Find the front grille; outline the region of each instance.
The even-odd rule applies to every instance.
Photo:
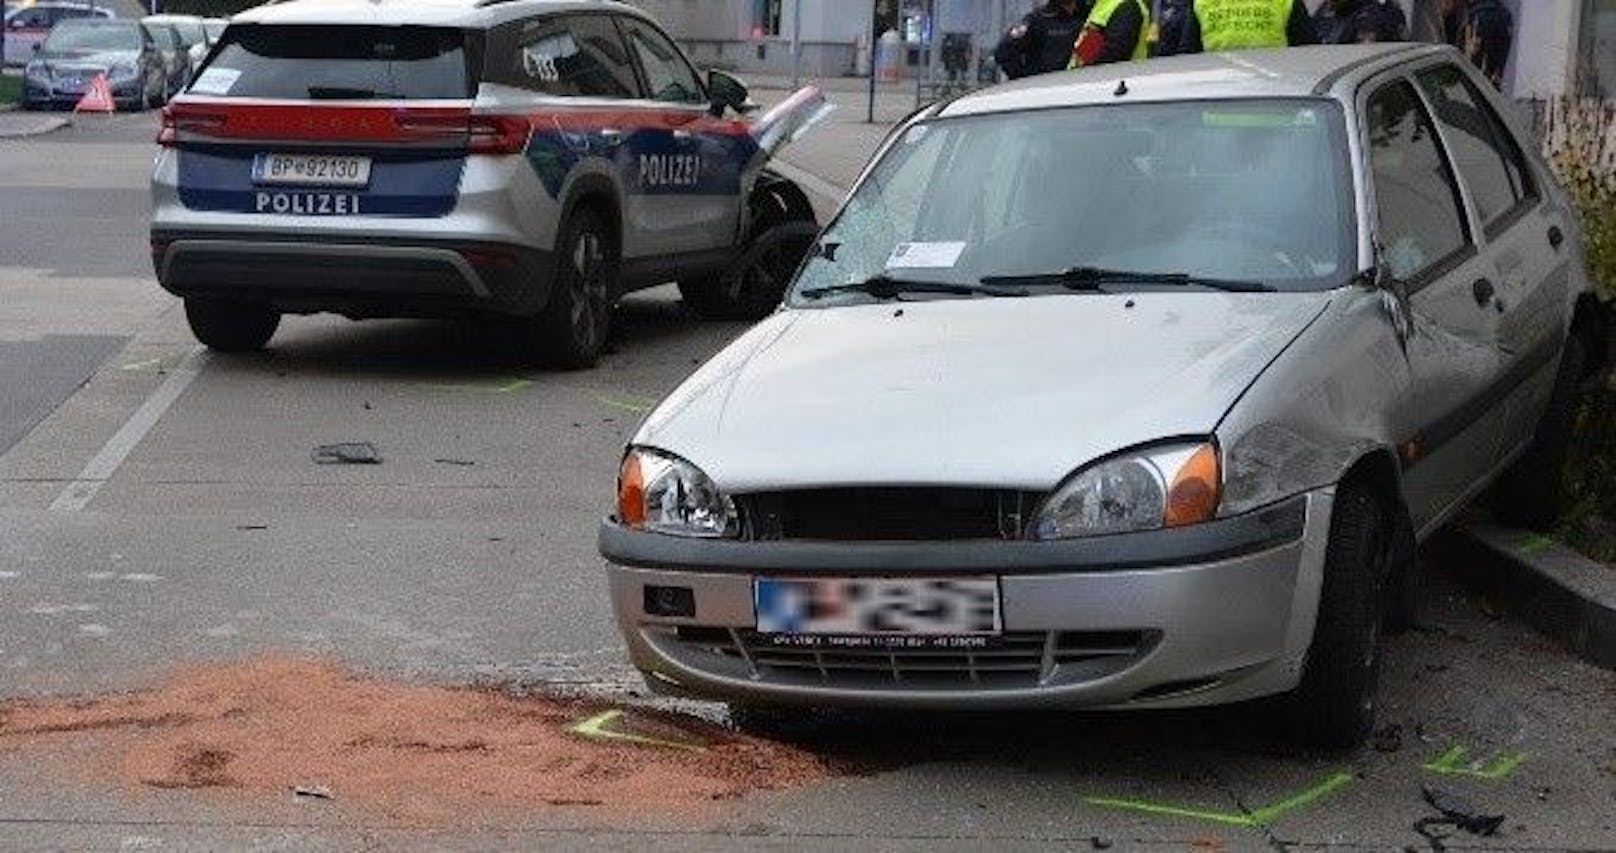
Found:
[[[859,689],[913,689],[1030,688],[1055,682],[1076,683],[1110,675],[1127,667],[1152,649],[1160,634],[1144,631],[1072,632],[1009,632],[994,647],[968,650],[950,649],[811,648],[773,645],[751,630],[683,626],[666,635],[673,643],[664,647],[689,665],[721,674],[747,673],[750,677],[769,683]]]
[[[1035,511],[1041,496],[1030,492],[1001,489],[938,487],[883,487],[818,489],[749,494],[736,497],[750,538],[758,540],[908,541],[1021,538],[1030,514]]]

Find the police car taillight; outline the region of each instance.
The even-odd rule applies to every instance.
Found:
[[[531,122],[524,116],[484,115],[472,115],[470,119],[470,130],[468,142],[468,151],[478,154],[519,154],[526,150],[531,132]]]
[[[156,142],[162,147],[172,147],[177,144],[181,133],[211,134],[223,129],[227,119],[223,114],[197,111],[193,109],[179,110],[174,104],[163,107],[161,128]]]

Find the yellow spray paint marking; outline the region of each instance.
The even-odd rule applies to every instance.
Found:
[[[159,357],[129,363],[121,366],[120,369],[124,371],[142,371],[151,370],[160,367],[163,360]]]
[[[1540,553],[1554,546],[1555,542],[1552,538],[1538,534],[1533,534],[1516,550],[1523,555],[1531,555]]]
[[[1464,746],[1456,745],[1423,766],[1425,770],[1444,775],[1467,776],[1495,781],[1502,780],[1508,776],[1527,759],[1527,753],[1502,753],[1484,768],[1479,760],[1466,762],[1468,751]]]
[[[424,383],[426,387],[437,390],[505,394],[511,393],[533,385],[533,380],[517,377],[516,378],[496,379],[480,382],[448,384]]]
[[[1342,771],[1336,773],[1310,788],[1271,805],[1249,812],[1221,812],[1136,800],[1096,797],[1087,797],[1084,801],[1093,806],[1126,810],[1159,816],[1184,818],[1237,827],[1268,827],[1282,815],[1314,803],[1352,782],[1355,777],[1350,773]]]
[[[568,727],[567,731],[590,739],[625,742],[640,745],[694,751],[705,751],[705,747],[699,744],[658,738],[613,730],[607,727],[622,716],[622,710],[612,709],[588,718]]]
[[[592,397],[596,402],[609,407],[636,414],[643,414],[649,412],[654,407],[654,401],[633,397],[625,398],[616,398],[602,394],[593,394]]]

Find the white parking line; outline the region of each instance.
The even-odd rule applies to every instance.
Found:
[[[805,189],[818,195],[838,206],[847,195],[848,190],[824,179],[800,167],[777,158],[771,162],[770,167],[785,177],[797,183]]]
[[[89,462],[75,480],[70,483],[49,507],[51,511],[80,511],[90,502],[200,372],[206,361],[206,347],[198,346],[188,353],[167,377]]]

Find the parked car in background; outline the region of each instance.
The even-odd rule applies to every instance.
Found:
[[[83,18],[112,18],[116,16],[114,10],[105,6],[92,6],[86,3],[70,3],[48,0],[30,6],[18,7],[7,7],[4,16],[4,49],[6,66],[25,66],[56,23],[63,20]]]
[[[758,316],[772,310],[817,229],[803,190],[765,168],[771,156],[829,109],[812,87],[752,122],[731,112],[750,111],[745,86],[721,71],[702,79],[672,39],[644,12],[617,2],[321,0],[266,4],[235,17],[201,75],[167,110],[153,182],[152,256],[160,285],[184,299],[192,330],[205,345],[224,351],[256,350],[270,341],[283,313],[336,312],[353,318],[472,316],[513,329],[534,359],[565,367],[590,366],[602,349],[620,296],[632,290],[677,280],[701,311],[717,316]]]
[[[190,51],[186,46],[177,28],[172,24],[159,21],[155,22],[143,19],[141,24],[147,28],[164,59],[166,74],[166,85],[163,99],[164,103],[174,94],[182,91],[189,82],[193,68]]]
[[[144,109],[161,102],[166,93],[167,64],[148,29],[133,19],[77,18],[59,22],[25,68],[22,106],[27,109],[73,106],[83,95],[96,75],[106,74],[118,107],[129,109]]]
[[[213,42],[207,32],[202,18],[196,16],[160,14],[144,17],[141,22],[151,25],[167,25],[173,28],[188,54],[187,76],[186,82],[203,63]]]
[[[1605,339],[1574,211],[1509,104],[1451,47],[1384,45],[1207,54],[1038,77],[929,106],[895,129],[804,263],[781,310],[729,345],[648,414],[624,453],[616,513],[599,530],[615,609],[633,660],[654,688],[749,706],[877,706],[920,709],[1171,708],[1277,697],[1278,719],[1309,743],[1356,745],[1373,727],[1382,629],[1410,624],[1416,545],[1489,487],[1504,520],[1544,530],[1564,503],[1561,473],[1579,388],[1602,358]]]

